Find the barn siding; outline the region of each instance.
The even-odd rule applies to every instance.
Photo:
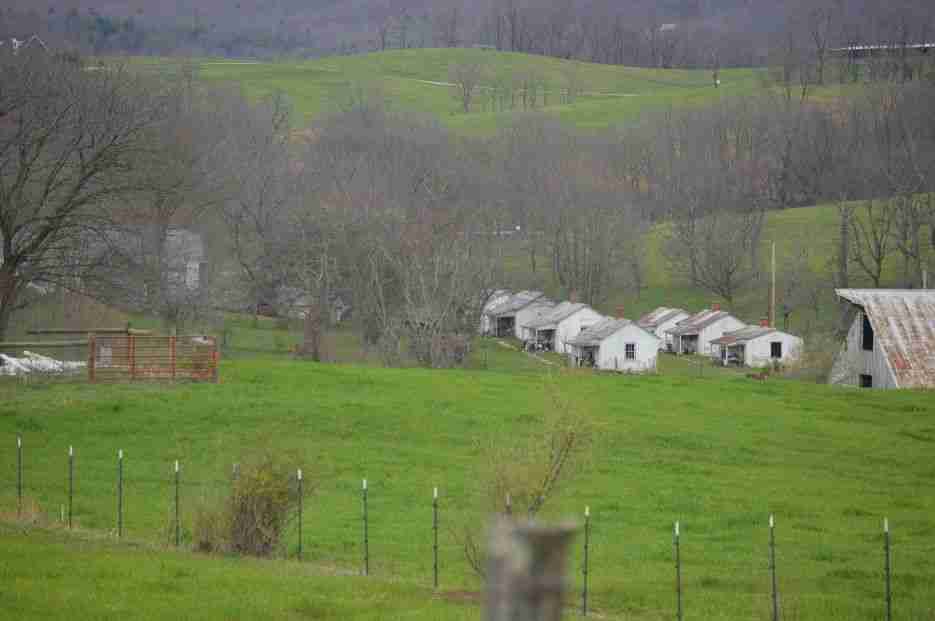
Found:
[[[898,387],[888,361],[875,337],[874,347],[873,351],[863,351],[862,346],[862,330],[864,314],[861,310],[856,315],[849,329],[844,345],[835,360],[830,377],[829,383],[841,385],[859,386],[859,375],[864,374],[870,375],[873,379],[873,389],[893,389]]]

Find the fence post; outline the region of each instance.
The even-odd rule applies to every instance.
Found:
[[[302,561],[302,532],[303,510],[303,481],[302,470],[298,468],[297,473],[298,503],[298,560]]]
[[[505,514],[508,516],[512,515],[512,507],[511,496],[508,492],[505,499]]]
[[[484,618],[488,621],[559,621],[562,614],[564,594],[567,588],[567,578],[565,574],[567,554],[575,529],[568,525],[545,527],[528,524],[517,524],[510,518],[500,517],[493,528],[488,557],[487,590]]]
[[[73,513],[73,498],[74,476],[74,455],[73,446],[69,446],[68,455],[68,528],[71,529],[73,525],[72,519]]]
[[[174,466],[175,500],[174,504],[175,508],[175,546],[180,547],[180,467],[179,460],[175,460]]]
[[[368,521],[368,494],[367,479],[362,479],[362,497],[363,519],[363,550],[364,572],[365,577],[369,575],[369,544]]]
[[[890,533],[889,529],[888,518],[884,518],[884,541],[885,563],[884,569],[885,571],[885,593],[886,615],[886,621],[892,621],[892,606],[891,583],[891,552]]]
[[[21,519],[23,504],[23,469],[22,446],[22,440],[21,436],[17,436],[17,517]]]
[[[123,528],[123,449],[118,449],[118,474],[117,497],[118,504],[117,511],[117,537],[121,539]]]
[[[772,621],[779,621],[779,608],[776,569],[775,546],[775,525],[774,516],[770,513],[769,522],[769,549],[770,547],[769,561],[771,578],[772,616]]]
[[[433,584],[435,589],[438,589],[439,583],[438,545],[438,488],[434,486],[433,491]]]
[[[588,615],[588,597],[589,575],[589,550],[590,528],[590,514],[589,507],[586,505],[584,514],[585,518],[584,525],[584,546],[583,569],[582,613],[583,617]]]
[[[680,542],[680,522],[676,520],[674,528],[674,543],[676,566],[676,583],[677,605],[677,621],[682,621],[683,617],[682,591],[681,578]]]

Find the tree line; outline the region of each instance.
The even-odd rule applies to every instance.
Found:
[[[598,307],[623,289],[638,297],[646,282],[646,251],[651,229],[662,233],[671,272],[729,302],[758,282],[762,270],[764,222],[769,212],[819,203],[836,204],[840,231],[835,240],[803,240],[792,254],[789,282],[783,282],[784,316],[812,307],[831,284],[884,283],[889,265],[898,262],[900,286],[918,286],[935,242],[935,127],[930,112],[935,86],[925,81],[866,88],[828,103],[777,88],[748,98],[726,98],[711,107],[665,110],[637,125],[597,135],[576,131],[539,112],[520,115],[489,138],[460,138],[431,120],[389,111],[381,92],[350,85],[336,108],[308,126],[300,126],[282,95],[251,103],[238,92],[203,84],[192,66],[170,76],[141,75],[114,64],[88,66],[76,58],[39,54],[0,55],[0,336],[6,334],[14,311],[25,309],[51,287],[77,291],[122,308],[160,316],[169,326],[210,319],[221,311],[304,313],[312,337],[329,328],[328,308],[337,292],[355,307],[355,328],[391,365],[409,359],[428,366],[450,366],[464,360],[481,306],[492,288],[544,286]],[[171,242],[180,229],[195,231],[204,239],[209,264],[198,288],[181,286]],[[522,283],[504,265],[519,258],[529,266]],[[815,258],[833,255],[832,266],[815,265]],[[318,356],[315,337],[309,355]]]
[[[59,10],[51,3],[46,10],[32,2],[15,3],[5,12],[0,11],[0,38],[40,34],[85,53],[178,54],[266,57],[287,56],[312,57],[320,55],[431,47],[483,47],[609,64],[665,68],[704,68],[808,65],[821,83],[831,79],[852,79],[862,64],[835,49],[864,44],[901,46],[932,41],[935,12],[928,1],[915,0],[881,3],[864,0],[671,0],[631,0],[624,2],[605,0],[512,0],[488,2],[397,0],[360,6],[283,0],[262,6],[252,3],[174,3],[168,12],[155,4],[151,11],[107,6]]]

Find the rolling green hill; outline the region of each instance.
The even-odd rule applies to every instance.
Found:
[[[488,132],[523,107],[518,100],[514,111],[495,112],[484,104],[489,85],[498,79],[509,82],[524,76],[538,76],[547,90],[547,103],[540,98],[537,108],[583,128],[599,129],[637,118],[642,112],[663,106],[708,102],[722,96],[743,94],[760,87],[759,71],[735,68],[721,71],[722,88],[714,89],[710,71],[645,69],[585,63],[524,54],[473,49],[417,49],[333,57],[301,62],[264,62],[203,59],[196,62],[204,79],[221,83],[237,83],[248,96],[258,98],[280,90],[288,95],[299,113],[309,120],[336,109],[346,97],[350,87],[373,89],[384,97],[391,109],[421,113],[440,120],[448,126],[467,132]],[[480,62],[487,74],[470,115],[463,113],[450,85],[449,66],[469,62]],[[139,58],[135,63],[156,70],[170,70],[177,61],[169,59]],[[572,79],[577,83],[580,94],[573,104],[561,104],[561,93]]]
[[[887,515],[894,527],[896,605],[903,619],[931,619],[935,576],[931,446],[935,439],[935,404],[928,393],[869,393],[784,381],[754,382],[742,377],[644,377],[480,371],[391,370],[256,359],[224,362],[221,384],[176,387],[0,384],[0,511],[9,517],[15,510],[15,437],[23,435],[26,498],[44,519],[57,523],[65,499],[67,446],[76,446],[76,522],[95,539],[114,528],[116,450],[124,449],[127,540],[146,543],[139,551],[5,527],[0,535],[4,561],[1,595],[26,617],[41,617],[52,607],[104,616],[120,609],[122,618],[155,618],[168,600],[185,616],[225,618],[254,610],[230,589],[282,600],[271,609],[288,616],[304,606],[341,611],[341,618],[372,619],[381,600],[403,602],[385,611],[390,618],[465,618],[465,603],[413,602],[431,596],[431,488],[439,485],[442,497],[442,593],[476,591],[480,586],[464,562],[455,534],[459,524],[483,521],[481,495],[494,448],[518,445],[537,432],[556,391],[593,438],[581,469],[547,511],[549,520],[579,514],[589,504],[594,514],[592,604],[606,618],[661,619],[673,614],[671,524],[682,520],[686,617],[728,619],[767,618],[769,585],[766,563],[766,515],[777,513],[780,586],[785,613],[799,619],[873,618],[881,615],[883,591],[880,522]],[[187,533],[196,504],[221,498],[232,463],[260,445],[289,451],[319,485],[305,511],[304,548],[309,581],[303,591],[294,578],[305,573],[290,562],[187,561],[184,555],[157,552],[167,542],[172,510],[172,460],[182,461],[182,521]],[[370,479],[371,581],[359,596],[374,606],[359,607],[349,601],[360,566],[360,478]],[[572,569],[580,587],[580,540]],[[139,593],[135,610],[119,586]],[[295,552],[295,533],[289,535],[288,552]],[[114,588],[81,588],[94,582]]]

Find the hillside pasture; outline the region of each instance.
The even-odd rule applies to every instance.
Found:
[[[193,513],[200,502],[222,502],[232,464],[267,446],[292,456],[317,487],[305,511],[304,554],[310,572],[332,571],[355,585],[361,565],[360,479],[369,478],[371,579],[386,598],[410,585],[427,598],[431,577],[431,489],[438,485],[442,497],[442,592],[476,592],[481,586],[464,561],[457,534],[461,525],[482,523],[487,514],[485,482],[500,449],[518,446],[537,433],[556,393],[593,438],[579,472],[547,507],[546,520],[579,515],[590,504],[594,517],[592,604],[606,618],[669,618],[674,604],[671,523],[681,520],[687,614],[699,618],[737,619],[768,618],[767,516],[776,513],[780,586],[785,613],[798,619],[846,619],[880,617],[883,599],[881,521],[887,515],[894,529],[895,602],[905,619],[931,619],[935,572],[931,446],[935,439],[935,404],[928,393],[872,393],[778,380],[755,382],[739,375],[622,376],[547,369],[538,372],[395,370],[255,358],[224,362],[221,385],[1,385],[0,399],[0,506],[7,517],[15,510],[16,436],[23,436],[26,498],[44,522],[58,522],[65,499],[68,445],[76,449],[76,522],[82,531],[104,535],[115,528],[116,451],[125,450],[125,532],[127,540],[158,548],[169,545],[172,510],[171,463],[181,460],[183,540],[188,544]],[[1,538],[8,573],[33,585],[24,598],[39,599],[30,549],[34,544],[40,568],[73,543],[6,528]],[[289,580],[274,589],[264,575],[291,572],[292,564],[230,561],[196,561],[190,566],[227,575],[207,597],[218,597],[225,580],[245,580],[251,589],[297,601]],[[79,611],[125,606],[117,593],[101,593],[94,600],[61,570],[64,591]],[[118,565],[132,563],[130,551],[77,545],[91,576],[111,556]],[[346,618],[374,618],[346,600],[346,587],[330,582],[323,589]],[[463,618],[463,602],[440,608],[431,603],[432,618]],[[580,540],[571,569],[580,588]],[[294,556],[297,547],[293,530],[282,553]],[[188,595],[177,600],[184,611],[199,604]],[[179,556],[170,553],[164,563],[177,568]]]

